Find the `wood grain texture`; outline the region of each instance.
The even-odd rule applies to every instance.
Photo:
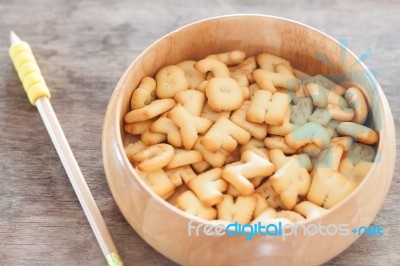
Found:
[[[365,62],[372,69],[376,70],[378,80],[388,99],[394,115],[396,130],[400,131],[400,98],[398,88],[400,78],[397,72],[400,65],[400,20],[398,16],[400,5],[394,1],[333,2],[297,1],[293,3],[286,1],[209,1],[188,3],[188,1],[54,1],[47,0],[30,1],[14,1],[0,2],[0,129],[0,265],[39,265],[51,263],[59,265],[105,265],[100,249],[91,230],[38,114],[34,107],[30,106],[7,55],[9,30],[13,29],[31,44],[53,96],[52,103],[96,201],[127,265],[174,265],[146,244],[127,224],[114,203],[106,182],[101,157],[101,128],[108,100],[115,85],[125,69],[138,54],[156,39],[176,28],[193,21],[211,16],[233,13],[262,13],[290,18],[313,26],[337,38],[347,38],[350,49],[358,55],[370,49],[374,55]],[[373,224],[384,227],[384,237],[362,237],[328,265],[400,265],[400,256],[397,251],[400,246],[398,223],[400,215],[399,157],[391,188],[382,209]]]

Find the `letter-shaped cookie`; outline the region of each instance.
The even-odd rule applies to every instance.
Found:
[[[286,144],[284,137],[280,136],[274,136],[272,137],[267,137],[264,139],[264,143],[265,147],[271,150],[272,149],[280,149],[283,153],[288,154],[293,154],[297,151]]]
[[[183,166],[202,161],[203,159],[202,155],[199,151],[193,150],[185,150],[176,148],[175,151],[174,155],[170,162],[165,166],[166,169],[170,169]]]
[[[225,180],[221,179],[221,175],[222,171],[220,168],[215,168],[199,175],[195,178],[191,180],[187,183],[188,186],[196,195],[199,198],[203,205],[208,206],[212,206],[222,201],[223,200],[223,196],[222,192],[226,191],[228,189],[228,185]]]
[[[290,133],[285,137],[285,141],[291,148],[296,149],[309,143],[314,143],[320,148],[325,148],[329,146],[330,142],[330,137],[326,129],[320,125],[316,123],[308,122],[299,128]]]
[[[253,184],[248,180],[256,177],[265,177],[270,175],[274,172],[275,168],[271,162],[267,159],[259,155],[252,151],[247,151],[242,154],[241,158],[241,162],[236,163],[231,165],[227,165],[224,169],[222,173],[222,178],[234,186],[242,195],[247,196],[254,192],[254,188]]]
[[[205,147],[202,143],[202,141],[203,137],[200,137],[194,146],[194,149],[198,151],[202,154],[204,161],[205,161],[210,164],[214,167],[216,168],[221,167],[224,165],[226,158],[226,154],[221,151],[213,152],[212,152]]]
[[[302,125],[306,123],[311,115],[313,110],[313,103],[311,98],[309,97],[295,97],[294,96],[293,101],[296,105],[292,105],[292,110],[290,118],[290,122],[297,125]]]
[[[167,144],[156,144],[145,149],[137,153],[131,157],[134,162],[138,163],[137,167],[140,171],[147,172],[155,171],[161,169],[169,163],[173,157],[174,153],[174,149],[171,145]]]
[[[166,117],[162,116],[159,118],[151,124],[150,129],[152,132],[156,133],[160,133],[167,134],[167,139],[168,143],[175,146],[176,147],[182,147],[182,139],[179,127],[171,120]]]
[[[200,116],[206,98],[204,93],[197,90],[196,90],[190,89],[192,90],[187,90],[177,93],[174,98],[177,103],[181,103],[182,105],[191,115],[196,116]]]
[[[276,218],[282,219],[287,219],[294,223],[296,223],[305,220],[303,216],[298,213],[293,211],[283,210],[276,213]]]
[[[376,156],[377,151],[376,150],[374,146],[353,142],[351,145],[350,149],[348,151],[347,155],[351,162],[355,164],[361,161],[373,162]]]
[[[285,64],[289,66],[291,69],[290,63],[289,61],[285,59],[278,56],[266,53],[261,53],[256,56],[256,60],[261,69],[263,69],[269,71],[275,71],[275,66],[279,64]]]
[[[249,223],[252,219],[254,211],[256,207],[257,202],[257,198],[253,196],[239,196],[235,202],[232,196],[228,195],[224,195],[223,200],[217,205],[218,215],[218,219],[230,222],[237,222],[243,224]]]
[[[321,207],[309,201],[305,201],[301,202],[295,206],[294,210],[302,215],[308,219],[316,218],[321,216],[327,212],[327,209]]]
[[[245,130],[234,123],[230,120],[224,117],[220,117],[215,123],[209,130],[204,137],[200,142],[209,150],[213,152],[218,152],[221,148],[229,153],[236,149],[238,143],[243,145],[248,142],[251,137],[250,133]]]
[[[354,122],[359,124],[363,124],[365,121],[367,117],[368,113],[368,107],[365,98],[363,94],[358,88],[352,87],[345,92],[345,98],[350,107],[354,110],[354,116],[352,120]]]
[[[339,95],[329,90],[323,86],[319,84],[315,83],[307,83],[306,87],[313,100],[314,105],[318,107],[325,108],[329,104],[337,105],[338,106],[342,108],[344,108],[348,106],[346,101]]]
[[[168,170],[166,170],[167,175],[169,176],[171,180],[181,179],[182,180],[187,184],[189,182],[193,179],[197,177],[197,176],[189,165],[185,165],[187,166],[184,166]]]
[[[358,183],[349,179],[336,171],[332,169],[326,168],[318,168],[313,175],[313,179],[306,199],[313,203],[328,209],[334,206],[339,202],[350,194],[354,190]]]
[[[237,110],[233,112],[230,118],[230,120],[239,126],[246,130],[255,138],[259,140],[263,140],[266,137],[267,133],[267,125],[263,123],[262,124],[250,122],[246,119],[246,115],[249,109],[250,105],[250,101],[244,101],[241,107]]]
[[[347,157],[345,156],[341,161],[339,167],[339,173],[356,182],[360,183],[368,173],[371,168],[373,164],[372,162],[363,161],[359,161],[358,163],[353,164],[351,160]]]
[[[207,58],[217,59],[221,61],[228,66],[232,65],[236,65],[240,63],[245,59],[246,55],[243,51],[237,50],[232,51],[218,54],[213,54],[206,57]]]
[[[131,111],[125,115],[124,119],[126,123],[133,123],[135,122],[147,120],[155,117],[169,110],[175,105],[175,101],[171,99],[158,99],[160,100],[155,100],[148,105],[145,106],[139,109],[138,109]]]
[[[175,186],[174,184],[165,172],[161,169],[158,170],[150,172],[142,172],[138,169],[137,171],[142,180],[158,195],[162,198],[165,199],[172,195],[175,190]]]
[[[345,135],[350,136],[355,140],[362,143],[372,145],[378,142],[379,138],[379,137],[378,133],[371,129],[365,126],[356,123],[350,122],[342,122],[336,127],[336,131],[341,135]]]
[[[193,147],[198,138],[198,133],[203,133],[207,131],[210,127],[212,123],[211,121],[205,118],[193,116],[179,103],[167,114],[167,118],[171,119],[180,129],[181,136],[182,136],[183,147],[188,150]]]
[[[242,155],[245,151],[249,150],[253,151],[262,156],[268,158],[268,149],[264,146],[264,142],[256,139],[255,138],[251,138],[248,142],[240,147],[240,155]]]
[[[279,194],[277,194],[272,185],[270,181],[271,180],[268,180],[262,184],[255,190],[255,194],[258,194],[265,198],[269,207],[271,207],[275,209],[279,208],[283,208],[283,204],[280,198]]]
[[[156,99],[155,91],[156,89],[156,82],[153,78],[149,77],[144,77],[141,81],[137,89],[133,92],[131,100],[131,110],[139,109],[149,104]]]
[[[221,117],[229,118],[230,116],[230,111],[218,112],[217,112],[210,108],[210,107],[206,102],[203,107],[203,108],[202,112],[200,116],[208,119],[213,122],[215,122]]]
[[[149,128],[148,127],[141,135],[141,139],[145,144],[150,146],[153,145],[163,142],[167,139],[167,135],[162,133],[159,133],[151,132]]]
[[[184,72],[184,74],[189,83],[189,89],[196,89],[199,84],[205,80],[205,76],[207,76],[203,73],[201,73],[194,68],[194,63],[195,65],[196,61],[190,60],[186,60],[177,64],[177,66],[181,68]]]
[[[155,78],[157,83],[156,90],[156,94],[160,99],[169,98],[174,98],[175,94],[181,91],[187,90],[189,87],[189,83],[185,76],[185,72],[179,67],[175,65],[170,65],[164,67],[158,71]]]
[[[212,207],[208,207],[202,204],[200,200],[197,197],[192,191],[188,190],[183,193],[178,197],[176,206],[180,209],[195,216],[208,220],[216,219],[217,215],[217,210]]]
[[[291,123],[290,124],[290,119],[292,111],[291,111],[289,107],[284,117],[282,125],[277,126],[273,125],[269,125],[268,128],[268,133],[270,134],[282,136],[285,136],[300,127],[301,126]]]
[[[146,144],[139,140],[133,143],[128,144],[124,149],[126,154],[128,158],[131,162],[135,162],[134,161],[132,158],[132,156],[145,149],[148,147]]]
[[[200,73],[204,73],[211,72],[213,75],[213,77],[230,77],[229,70],[227,66],[221,61],[217,59],[213,58],[206,58],[201,60],[194,64],[194,68],[200,72]]]
[[[151,125],[154,121],[155,120],[144,120],[146,121],[134,122],[136,123],[125,124],[124,127],[125,132],[130,133],[128,134],[136,135],[144,133]]]
[[[240,65],[234,66],[229,68],[231,77],[234,78],[238,75],[245,75],[250,83],[254,83],[254,80],[251,74],[253,70],[257,68],[257,64],[254,56],[250,57],[249,57],[239,64]]]
[[[208,100],[208,104],[213,110],[217,112],[226,111],[232,111],[238,109],[241,105],[243,101],[243,93],[241,88],[237,81],[229,77],[215,77],[209,80],[205,89],[206,95]]]
[[[303,155],[295,155],[273,175],[270,178],[271,183],[275,191],[279,194],[282,201],[285,209],[292,210],[296,205],[298,200],[298,196],[305,196],[310,188],[311,178],[306,168],[301,167],[308,163],[309,159],[307,155],[301,154]]]

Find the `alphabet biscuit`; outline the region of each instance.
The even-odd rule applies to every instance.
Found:
[[[246,130],[256,139],[261,140],[265,138],[267,134],[267,125],[263,123],[263,124],[256,123],[250,122],[246,119],[246,114],[248,114],[248,112],[250,105],[250,101],[244,101],[241,107],[237,110],[233,112],[230,118],[230,120],[239,126]]]
[[[139,109],[149,104],[156,99],[155,91],[156,89],[156,82],[153,78],[149,77],[144,77],[141,81],[137,89],[135,89],[132,95],[131,100],[131,110]]]
[[[259,177],[263,177],[271,175],[275,169],[274,165],[267,159],[264,157],[262,157],[252,151],[247,151],[242,154],[240,162],[233,164],[225,166],[222,172],[222,178],[234,186],[242,195],[247,196],[254,192],[254,187],[248,179]]]
[[[257,204],[257,198],[253,196],[240,196],[235,200],[229,195],[224,195],[222,201],[217,205],[218,215],[218,219],[230,222],[237,222],[243,224],[248,223],[252,220],[253,214]]]
[[[243,95],[242,90],[237,81],[231,78],[227,77],[216,77],[209,80],[205,89],[206,95],[208,100],[208,104],[213,110],[217,112],[226,111],[232,111],[238,109],[241,105],[243,101]]]
[[[187,184],[188,186],[196,195],[199,198],[203,205],[208,206],[208,207],[217,204],[223,200],[223,196],[222,192],[226,191],[228,189],[228,185],[225,180],[221,179],[221,175],[222,171],[220,168],[215,168],[199,175],[191,180]]]
[[[161,99],[168,98],[174,98],[175,94],[181,91],[187,90],[189,87],[189,81],[185,77],[185,72],[179,67],[175,65],[170,65],[164,67],[158,71],[155,77],[156,83],[157,84],[156,89],[156,93],[157,97]]]
[[[155,100],[149,104],[139,109],[133,110],[126,114],[124,118],[125,122],[128,123],[133,123],[135,122],[147,120],[155,117],[169,110],[174,107],[175,103],[175,101],[171,99],[158,99],[160,100]]]
[[[217,210],[212,207],[208,207],[202,204],[200,200],[197,197],[192,191],[188,190],[183,193],[178,197],[176,206],[180,209],[188,213],[193,215],[207,220],[211,220],[216,218],[217,216]]]
[[[131,157],[134,162],[137,163],[137,167],[140,171],[147,172],[155,171],[161,169],[169,163],[173,157],[174,153],[174,149],[171,145],[167,144],[156,144],[145,149],[135,154]]]
[[[193,89],[192,90],[197,88],[199,84],[205,80],[206,76],[205,74],[198,71],[194,68],[194,63],[195,65],[196,61],[190,60],[186,60],[177,64],[177,66],[181,68],[184,72],[185,78],[188,80],[189,84],[189,89]]]
[[[212,123],[211,121],[205,118],[194,116],[191,115],[182,105],[178,103],[167,115],[167,118],[171,119],[180,129],[182,140],[183,147],[188,150],[192,148],[196,142],[198,138],[198,134],[206,132],[210,127]]]
[[[245,130],[234,123],[225,117],[220,117],[215,123],[209,130],[205,135],[200,142],[209,150],[212,152],[218,152],[221,148],[229,153],[236,149],[238,143],[243,145],[248,142],[251,137],[250,133]]]

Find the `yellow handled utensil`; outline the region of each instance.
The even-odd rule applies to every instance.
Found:
[[[109,266],[120,266],[124,264],[118,254],[116,247],[98,208],[88,187],[74,156],[65,136],[50,102],[50,92],[41,73],[28,43],[22,41],[15,33],[11,31],[10,36],[11,45],[9,50],[9,54],[29,99],[30,103],[36,106],[54,145],[86,216]]]

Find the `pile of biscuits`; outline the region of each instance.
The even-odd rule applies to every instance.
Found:
[[[154,77],[145,77],[134,91],[131,100],[131,110],[125,116],[124,130],[133,138],[125,147],[126,154],[140,177],[156,194],[186,212],[208,220],[216,219],[231,222],[245,223],[258,222],[268,224],[276,222],[291,223],[321,215],[351,193],[369,171],[376,155],[375,145],[379,139],[378,133],[364,125],[368,115],[368,108],[365,96],[359,87],[344,88],[321,75],[310,76],[293,69],[289,61],[271,54],[264,53],[249,57],[242,51],[237,50],[224,53],[211,55],[199,61],[188,60],[161,68]]]

